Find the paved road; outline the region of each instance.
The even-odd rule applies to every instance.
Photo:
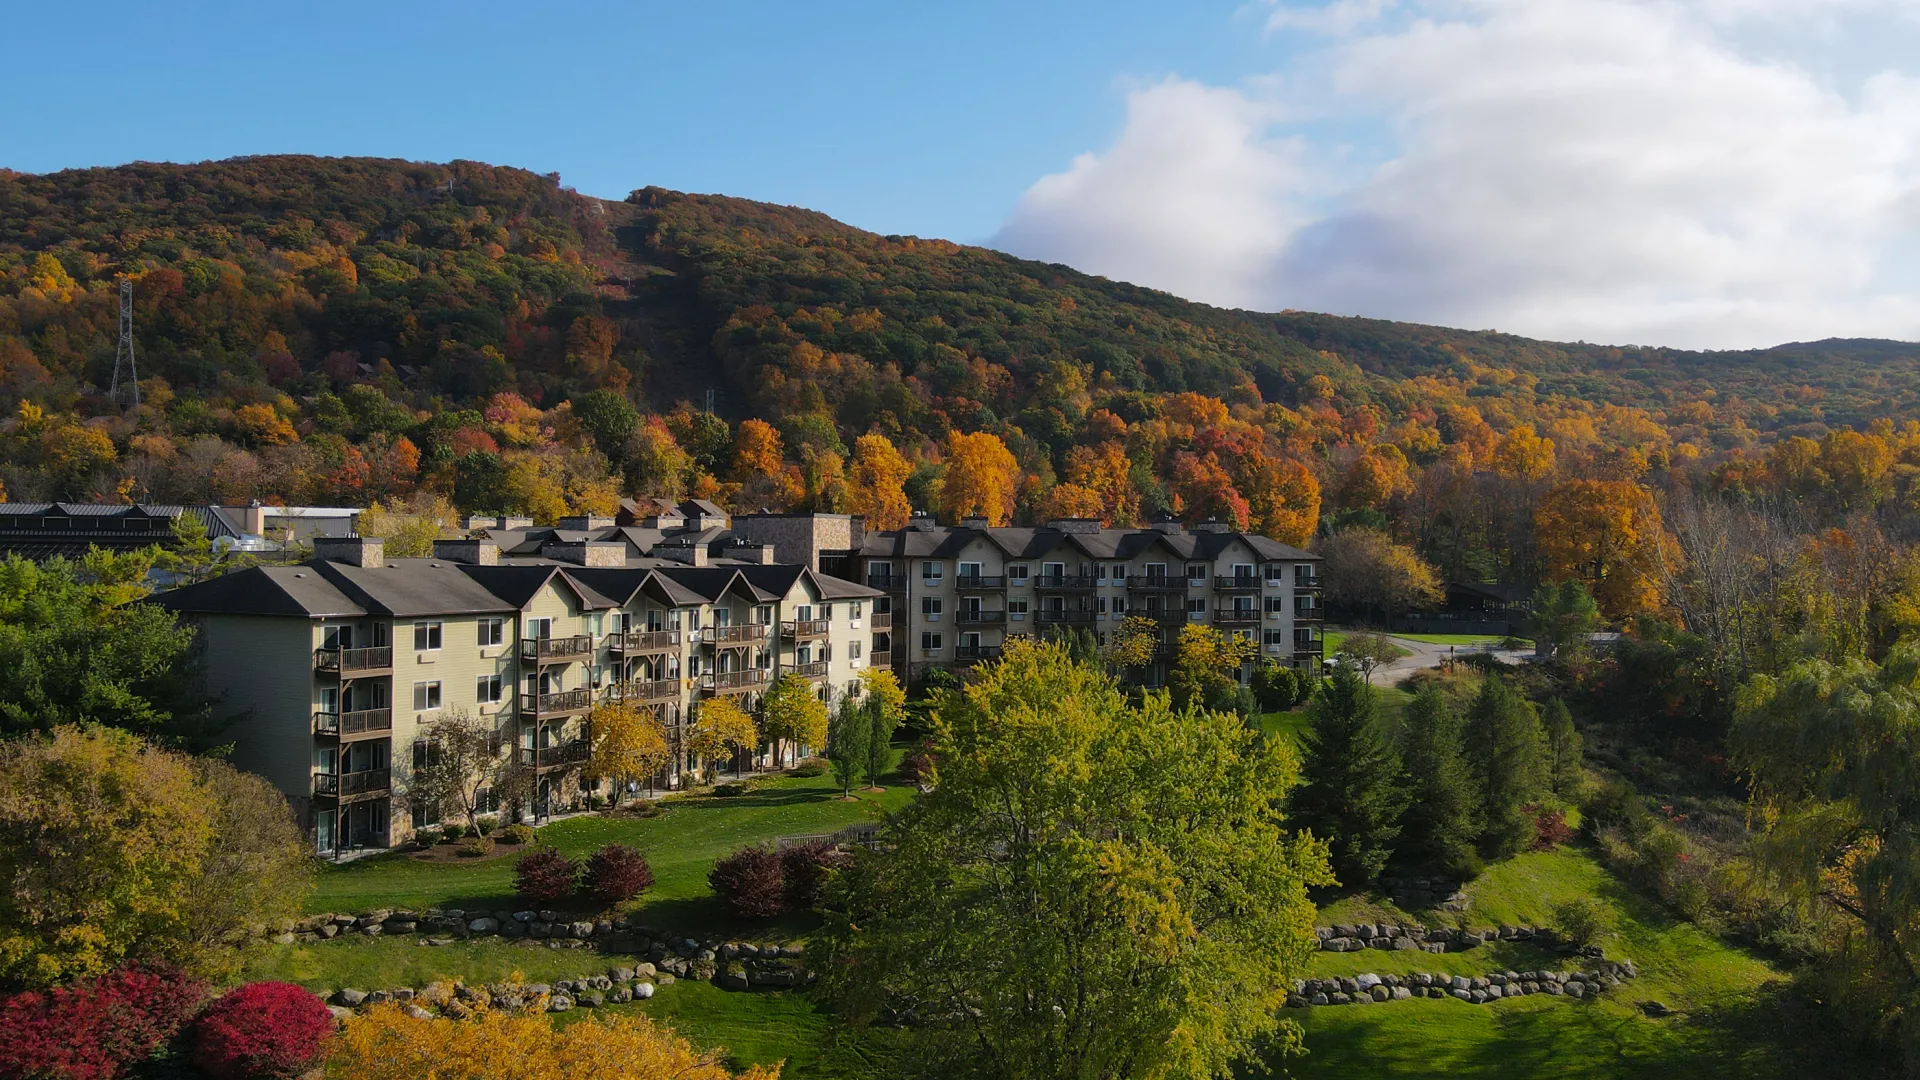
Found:
[[[1404,638],[1390,636],[1390,640],[1400,647],[1409,651],[1409,655],[1379,666],[1373,672],[1372,681],[1375,686],[1392,686],[1418,671],[1438,667],[1451,656],[1464,656],[1476,653],[1490,653],[1506,663],[1518,663],[1532,655],[1532,649],[1510,650],[1477,646],[1454,646],[1433,644]]]

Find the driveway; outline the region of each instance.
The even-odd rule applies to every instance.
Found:
[[[1389,636],[1389,640],[1401,648],[1409,651],[1409,655],[1374,668],[1371,682],[1377,686],[1392,686],[1420,670],[1438,668],[1449,658],[1480,654],[1492,655],[1505,663],[1521,663],[1534,654],[1531,649],[1502,649],[1492,645],[1440,645],[1404,638]]]

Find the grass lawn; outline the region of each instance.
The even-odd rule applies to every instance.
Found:
[[[1315,1009],[1289,1014],[1304,1024],[1309,1056],[1285,1064],[1293,1076],[1304,1078],[1429,1076],[1521,1078],[1578,1077],[1663,1080],[1700,1077],[1763,1079],[1834,1074],[1842,1049],[1829,1044],[1808,1021],[1788,1015],[1773,992],[1781,977],[1764,961],[1675,919],[1613,878],[1584,851],[1565,848],[1499,863],[1467,888],[1471,903],[1464,921],[1474,927],[1508,923],[1550,926],[1554,905],[1578,895],[1596,896],[1612,908],[1620,933],[1606,945],[1609,957],[1634,959],[1641,976],[1602,999],[1580,1002],[1540,995],[1480,1007],[1449,1000],[1414,1000],[1381,1007]],[[1569,966],[1522,942],[1439,955],[1403,952],[1320,953],[1312,970],[1319,975],[1424,971],[1474,975],[1505,968]],[[1434,925],[1457,921],[1459,916],[1400,912],[1376,896],[1344,899],[1321,910],[1319,923],[1408,918]],[[1636,1003],[1656,999],[1677,1013],[1658,1020],[1646,1017]]]
[[[651,1000],[613,1008],[609,1012],[638,1011],[665,1023],[700,1048],[724,1047],[733,1068],[786,1061],[781,1074],[784,1080],[874,1080],[899,1075],[900,1070],[886,1066],[887,1033],[883,1031],[854,1033],[839,1025],[831,1015],[819,1009],[810,994],[790,992],[728,992],[707,983],[681,982],[661,988]],[[558,1016],[578,1021],[585,1009]]]
[[[1259,722],[1260,729],[1269,736],[1282,736],[1297,742],[1309,726],[1308,706],[1303,705],[1292,710],[1260,714]],[[1401,724],[1406,707],[1414,699],[1412,694],[1396,687],[1375,685],[1377,714],[1388,732],[1396,732]]]
[[[627,843],[645,851],[657,884],[626,910],[640,921],[694,932],[730,926],[705,881],[715,859],[737,848],[782,836],[830,833],[851,824],[874,820],[907,804],[912,789],[896,784],[881,792],[858,792],[856,801],[842,801],[830,775],[811,778],[784,777],[759,781],[751,794],[729,798],[706,796],[677,797],[662,803],[662,813],[655,817],[581,816],[540,828],[539,839],[579,858],[609,842]],[[322,869],[307,908],[312,912],[358,911],[381,907],[510,909],[518,906],[512,895],[513,859],[505,858],[473,863],[428,863],[399,851]]]

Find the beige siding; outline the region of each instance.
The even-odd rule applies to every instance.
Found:
[[[233,762],[239,768],[259,774],[281,789],[303,814],[310,803],[315,744],[312,725],[318,699],[312,650],[318,645],[317,624],[303,618],[216,615],[201,619],[201,641],[206,655],[208,685],[225,699],[216,704],[216,716],[246,712],[225,734],[235,742]]]

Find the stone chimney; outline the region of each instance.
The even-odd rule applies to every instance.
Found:
[[[615,519],[611,517],[592,515],[582,515],[580,516],[568,516],[560,518],[558,528],[568,531],[590,531],[613,527],[616,523]]]
[[[962,518],[960,522],[961,527],[966,528],[983,530],[989,528],[989,519],[982,515],[969,515]]]
[[[910,518],[908,529],[925,532],[933,531],[937,528],[937,524],[932,514],[925,511],[914,511]]]
[[[1062,518],[1048,521],[1047,527],[1063,533],[1074,534],[1096,534],[1103,528],[1100,520],[1096,518]]]
[[[503,516],[498,519],[498,527],[503,529],[516,530],[526,530],[534,527],[534,520],[530,517],[515,517]]]
[[[744,562],[766,565],[775,564],[775,547],[770,544],[736,540],[726,550],[727,557]]]
[[[707,545],[699,543],[683,542],[663,542],[654,547],[653,555],[660,558],[696,567],[706,567],[709,563],[709,551]]]
[[[496,528],[500,527],[500,517],[487,515],[469,515],[465,520],[465,529],[470,531]]]
[[[626,560],[626,547],[624,543],[591,541],[569,542],[551,541],[541,546],[542,557],[586,567],[624,567]]]
[[[1168,511],[1162,510],[1154,513],[1150,526],[1153,530],[1168,534],[1177,535],[1185,531],[1178,518]]]
[[[1207,533],[1222,534],[1231,532],[1232,528],[1228,523],[1222,522],[1214,517],[1209,517],[1204,521],[1194,526],[1192,531],[1199,533]]]
[[[471,539],[455,539],[451,540],[434,540],[433,553],[435,557],[452,562],[482,566],[494,566],[499,564],[499,548],[497,543],[491,540]]]
[[[336,562],[368,568],[385,567],[384,546],[382,539],[350,536],[346,537],[315,537],[313,541],[314,557],[317,561]]]
[[[243,532],[250,535],[261,536],[266,536],[266,515],[264,506],[257,498],[249,502],[243,513]]]

